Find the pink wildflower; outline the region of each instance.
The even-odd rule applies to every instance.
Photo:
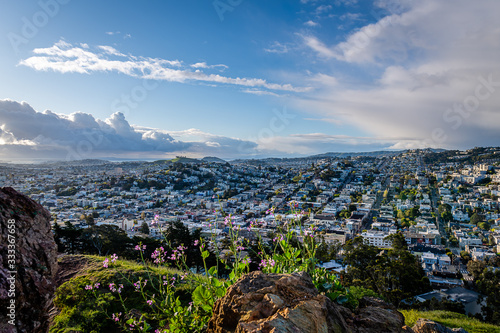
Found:
[[[110,259],[106,258],[105,259],[103,262],[103,266],[104,268],[108,268],[109,260]]]

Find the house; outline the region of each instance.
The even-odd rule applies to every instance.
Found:
[[[466,314],[470,315],[481,314],[481,307],[486,305],[486,302],[482,295],[478,293],[471,290],[466,289],[462,287],[455,287],[447,290],[442,290],[429,292],[421,295],[415,296],[415,301],[420,302],[424,302],[433,298],[437,300],[437,301],[446,300],[463,303]],[[484,299],[481,302],[480,299]]]
[[[466,289],[462,287],[456,287],[443,292],[448,296],[450,300],[458,301],[464,305],[466,314],[474,315],[481,313],[481,307],[486,305],[486,298],[482,297],[480,298],[481,294],[471,290]],[[481,302],[480,299],[483,299]]]
[[[384,248],[388,248],[392,247],[392,242],[388,240],[384,239],[391,233],[386,232],[370,230],[371,231],[363,232],[361,235],[363,238],[365,244],[370,244],[368,245]]]

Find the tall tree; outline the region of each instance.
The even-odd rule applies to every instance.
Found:
[[[146,235],[149,235],[150,231],[148,224],[145,222],[144,221],[138,231]]]

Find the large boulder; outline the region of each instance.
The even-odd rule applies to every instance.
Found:
[[[264,274],[260,272],[253,272],[244,276],[232,286],[228,290],[225,296],[216,302],[213,315],[208,325],[208,332],[219,333],[235,332],[239,333],[254,332],[268,332],[321,333],[346,332],[359,333],[378,332],[383,333],[412,332],[404,326],[404,317],[393,307],[385,303],[372,299],[364,299],[361,308],[354,313],[348,309],[338,305],[325,296],[319,294],[307,273],[285,274]]]
[[[0,332],[45,333],[49,329],[48,313],[51,306],[55,288],[54,278],[57,271],[57,252],[50,224],[50,213],[36,202],[12,189],[13,188],[0,188],[0,297]],[[8,311],[4,310],[10,307]]]
[[[393,305],[376,298],[368,297],[364,297],[360,302],[359,308],[355,311],[354,316],[346,318],[354,332],[363,333],[387,333],[412,332],[411,329],[405,326],[405,318]]]
[[[424,319],[423,320],[422,318],[417,320],[416,324],[414,325],[412,329],[413,329],[414,333],[467,333],[467,331],[462,328],[454,328],[452,329],[440,324],[430,320]]]

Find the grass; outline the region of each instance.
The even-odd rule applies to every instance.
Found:
[[[447,311],[427,311],[405,310],[399,310],[404,316],[406,325],[412,327],[419,318],[425,318],[439,323],[451,328],[462,328],[471,333],[500,333],[500,326],[484,323],[475,318],[470,318],[465,315]]]
[[[80,332],[84,333],[97,332],[105,332],[110,333],[121,332],[118,326],[108,319],[111,313],[123,312],[121,304],[117,299],[116,295],[110,295],[108,287],[109,283],[124,284],[124,288],[122,294],[128,309],[148,310],[145,302],[140,293],[135,292],[134,287],[128,284],[125,279],[136,281],[140,278],[154,281],[157,286],[159,276],[167,276],[182,275],[181,271],[173,268],[153,265],[149,266],[150,275],[142,264],[126,260],[118,260],[108,268],[103,268],[104,257],[87,255],[83,256],[73,256],[79,259],[85,259],[85,266],[75,276],[58,287],[54,301],[59,313],[54,319],[50,329],[50,333],[57,333]],[[181,301],[186,303],[191,301],[191,295],[195,287],[195,283],[187,282],[177,287],[175,294]],[[85,290],[85,285],[100,282],[102,286],[97,293],[104,297],[98,303],[90,292]],[[148,285],[147,290],[150,295],[156,292]]]

